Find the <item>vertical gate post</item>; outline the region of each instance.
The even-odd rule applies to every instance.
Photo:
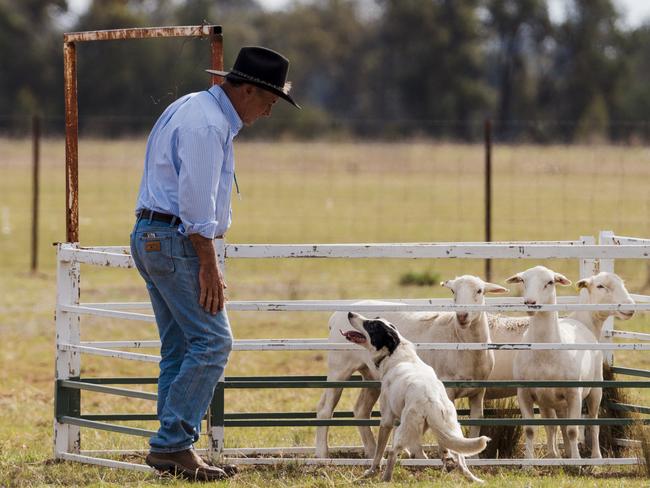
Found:
[[[221,26],[213,26],[210,36],[211,58],[211,68],[217,70],[223,70],[223,39]],[[216,75],[212,75],[212,84],[223,84],[224,78]]]
[[[225,408],[224,404],[225,370],[218,382],[214,392],[208,414],[208,437],[209,441],[208,452],[208,458],[216,460],[221,456],[224,445],[224,414]],[[220,26],[214,26],[212,34],[210,35],[211,55],[211,63],[212,69],[219,70],[223,70],[223,43],[222,30]],[[217,261],[223,277],[225,278],[225,240],[221,238],[215,240],[215,249],[217,256]],[[224,80],[220,77],[212,75],[212,84],[221,84]]]
[[[614,329],[614,317],[610,316],[604,321],[601,337],[601,342],[613,342],[610,334]],[[599,235],[599,244],[604,245],[614,245],[615,243],[614,235],[613,231],[601,231]],[[615,259],[599,259],[599,271],[614,272],[615,266]],[[608,366],[613,366],[614,360],[613,351],[604,351],[605,355],[605,361]]]
[[[78,112],[77,89],[76,46],[74,42],[64,42],[64,81],[66,138],[65,145],[66,169],[66,242],[79,242],[79,208],[78,159]]]
[[[61,254],[62,249],[76,249],[78,245],[69,243],[59,243],[57,251],[57,297],[55,317],[56,327],[55,403],[54,438],[54,458],[59,458],[61,453],[79,453],[80,447],[80,431],[78,426],[59,423],[57,418],[64,402],[66,411],[80,411],[80,395],[71,395],[63,399],[58,384],[59,380],[79,378],[80,374],[80,357],[77,351],[62,349],[61,344],[80,344],[80,320],[79,315],[62,311],[62,305],[79,305],[80,290],[79,286],[80,278],[80,267],[78,263],[70,261],[62,261]]]
[[[598,273],[598,262],[594,259],[581,259],[579,266],[579,275],[580,279],[588,278]],[[580,236],[581,241],[585,245],[596,245],[596,239],[592,236]],[[582,289],[580,292],[581,297],[585,297],[587,294],[586,290]]]
[[[224,442],[225,428],[224,423],[225,401],[224,395],[225,385],[225,369],[219,380],[215,389],[208,414],[208,437],[209,441],[208,452],[208,458],[216,460],[221,456],[224,446]],[[225,278],[226,274],[225,263],[225,240],[221,238],[215,240],[215,249],[217,256],[217,261],[223,277]]]

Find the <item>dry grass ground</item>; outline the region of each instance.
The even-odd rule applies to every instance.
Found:
[[[474,241],[483,239],[481,147],[418,142],[409,144],[241,143],[236,147],[237,173],[243,198],[233,200],[234,223],[227,240],[240,243]],[[150,484],[181,485],[147,475],[67,463],[52,463],[52,438],[55,278],[53,241],[65,241],[63,141],[45,141],[42,168],[40,273],[29,275],[30,153],[28,141],[0,140],[0,269],[0,328],[3,346],[0,352],[0,486],[81,485],[145,486]],[[650,236],[649,152],[647,148],[602,147],[517,147],[500,147],[495,150],[495,196],[493,238],[501,240],[572,239],[608,228],[625,235]],[[482,260],[311,260],[281,261],[240,260],[228,263],[227,278],[230,299],[374,298],[447,296],[437,288],[401,287],[399,278],[406,272],[432,271],[445,278],[465,273],[483,274]],[[81,208],[81,242],[85,245],[126,245],[132,222],[132,212],[139,182],[144,144],[143,140],[82,140],[80,144]],[[476,470],[493,486],[648,486],[644,471],[636,467],[604,469],[584,474],[559,469],[511,470]],[[325,337],[327,313],[231,313],[235,337]],[[280,469],[247,469],[228,486],[318,486],[351,485],[362,470],[354,468],[319,469],[290,466]],[[228,375],[326,374],[326,354],[316,352],[282,353],[233,353]],[[145,288],[134,271],[82,268],[81,301],[145,301]],[[319,390],[227,391],[227,411],[314,411]],[[314,429],[240,429],[227,430],[227,446],[312,445]],[[82,340],[157,338],[153,324],[83,318]],[[83,357],[83,376],[155,376],[153,365]],[[399,486],[454,486],[463,482],[457,473],[400,468],[393,481]],[[151,404],[84,393],[83,412],[151,412]],[[83,430],[83,448],[146,448],[146,440]],[[640,291],[647,279],[646,263],[620,262],[616,266],[632,291]],[[650,369],[650,356],[642,351],[617,354],[617,364]],[[494,263],[495,282],[534,263],[498,261]],[[358,437],[353,428],[331,429],[331,444],[358,444]],[[650,332],[649,319],[641,315],[616,327]],[[545,264],[577,279],[577,262],[550,261]],[[351,409],[354,394],[346,392],[340,409]],[[636,391],[637,400],[650,405],[649,391]],[[155,424],[143,422],[139,426],[153,428]]]

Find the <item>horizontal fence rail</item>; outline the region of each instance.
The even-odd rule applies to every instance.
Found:
[[[205,25],[199,26],[185,26],[163,27],[139,28],[131,28],[89,31],[64,33],[64,42],[81,42],[96,41],[119,40],[138,39],[164,37],[205,37],[216,34],[221,34],[222,31],[221,26]]]
[[[650,350],[650,344],[638,343],[578,343],[574,344],[556,343],[413,343],[417,350],[449,350],[460,351],[483,350],[505,351],[528,350],[599,350],[603,351],[622,350]],[[362,346],[350,343],[309,342],[305,343],[300,342],[254,343],[239,343],[235,341],[233,345],[233,351],[278,351],[282,350],[293,351],[341,351],[354,350],[363,351]],[[59,345],[59,349],[63,351],[74,351],[92,355],[113,357],[117,358],[137,360],[148,362],[156,362],[160,361],[160,356],[78,345],[64,343]]]
[[[577,459],[476,459],[470,458],[465,461],[468,466],[559,466],[623,466],[637,465],[640,461],[635,457],[629,458]],[[276,466],[289,462],[297,466],[371,466],[372,459],[330,458],[307,458],[285,457],[280,449],[268,454],[275,454],[276,457],[244,457],[228,456],[224,457],[223,462],[245,465],[263,465]],[[131,469],[144,472],[153,473],[154,469],[145,465],[79,454],[61,453],[60,458],[66,460],[115,468]],[[401,459],[399,465],[417,467],[444,467],[441,459]],[[133,452],[129,451],[124,454]]]
[[[593,381],[571,380],[442,380],[444,386],[450,388],[480,388],[484,387],[489,388],[559,388],[583,386],[588,387],[617,388],[621,387],[634,388],[650,388],[650,381],[637,381],[633,380],[617,381],[611,380]],[[374,380],[350,380],[332,381],[320,376],[294,378],[290,377],[260,377],[226,378],[224,384],[225,389],[273,388],[336,388],[341,387],[364,388],[377,388],[381,387],[381,382]],[[150,400],[157,400],[157,395],[152,393],[105,386],[84,381],[59,380],[58,385],[63,388],[86,390],[121,396],[132,397]]]
[[[452,258],[475,259],[565,259],[569,258],[588,259],[650,259],[650,244],[619,245],[567,244],[552,245],[544,244],[503,244],[483,243],[467,244],[423,243],[421,244],[303,244],[297,245],[225,244],[225,257],[229,259],[239,258],[408,258],[447,259]],[[103,248],[97,250],[91,247],[81,248],[73,244],[61,244],[60,260],[94,265],[133,268],[134,264],[127,247]]]
[[[584,311],[619,311],[623,312],[650,311],[650,303],[640,304],[592,304],[568,303],[528,305],[521,302],[491,303],[483,305],[456,305],[452,303],[399,303],[369,304],[335,300],[300,300],[280,301],[231,301],[226,303],[227,309],[231,311],[313,311],[344,312],[348,311],[359,312],[455,312],[459,311],[474,312],[528,312],[551,311],[561,312]],[[84,306],[80,305],[63,305],[59,308],[62,312],[147,321],[152,321],[154,315],[106,308]]]
[[[650,245],[646,244],[627,246],[605,245],[571,245],[525,244],[501,244],[481,243],[469,244],[424,243],[420,244],[307,244],[285,245],[246,244],[226,245],[225,258],[404,258],[448,259],[452,258],[475,259],[557,259],[576,258],[589,259],[646,258],[650,257]]]

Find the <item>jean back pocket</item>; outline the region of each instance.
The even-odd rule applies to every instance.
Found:
[[[138,253],[145,270],[152,275],[164,275],[173,273],[175,269],[172,248],[172,235],[168,232],[142,232],[137,235],[138,248]]]

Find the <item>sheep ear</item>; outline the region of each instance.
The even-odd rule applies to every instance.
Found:
[[[509,289],[496,284],[491,283],[487,282],[486,284],[485,282],[485,292],[488,293],[507,293],[510,291]]]
[[[564,286],[568,286],[572,284],[572,282],[567,278],[561,274],[559,273],[555,273],[554,282]]]
[[[578,288],[579,289],[587,288],[589,284],[590,279],[580,279],[576,284],[576,285]]]
[[[505,282],[510,284],[515,283],[522,283],[523,281],[523,277],[522,279],[521,274],[516,274],[506,279]]]

